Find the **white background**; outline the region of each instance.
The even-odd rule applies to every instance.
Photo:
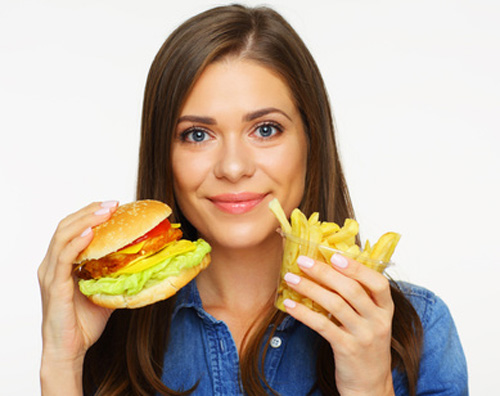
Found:
[[[471,395],[487,395],[497,388],[499,343],[498,338],[498,286],[500,273],[499,222],[499,172],[500,38],[500,7],[497,0],[412,0],[335,0],[330,2],[277,0],[268,2],[285,16],[304,39],[322,70],[332,101],[338,129],[338,139],[363,237],[374,239],[387,230],[399,231],[403,236],[394,258],[397,262],[392,275],[431,288],[447,302],[455,318],[469,364]],[[7,395],[39,394],[38,374],[41,345],[40,329],[41,313],[36,271],[59,219],[94,200],[117,199],[124,203],[134,199],[142,95],[148,69],[157,50],[171,30],[188,17],[222,1],[51,1],[6,0],[0,2],[0,161],[3,258],[1,262],[0,393]]]

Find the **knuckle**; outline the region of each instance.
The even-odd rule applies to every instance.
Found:
[[[331,276],[330,270],[331,270],[330,266],[324,264],[320,262],[316,262],[318,263],[312,267],[312,269],[316,274],[318,276],[323,277],[327,276]]]
[[[383,293],[389,290],[389,281],[386,277],[382,276],[378,276],[376,280],[373,285],[373,291],[377,293]]]
[[[56,269],[66,265],[68,265],[66,257],[66,256],[63,251],[57,258],[56,261]]]
[[[101,206],[101,202],[95,201],[91,203],[86,207],[81,210],[83,212],[92,212],[100,208],[102,208]]]
[[[392,332],[392,327],[390,323],[388,322],[383,322],[385,323],[381,326],[380,326],[378,331],[377,336],[381,338],[386,338],[391,336]]]
[[[57,291],[56,287],[53,286],[55,285],[47,285],[49,286],[45,288],[44,292],[45,300],[46,302],[57,301],[58,299]]]
[[[358,278],[361,276],[362,276],[362,272],[365,268],[364,267],[361,263],[357,262],[354,262],[355,265],[351,265],[348,267],[350,276],[357,279]]]
[[[306,276],[301,279],[301,280],[296,286],[297,290],[302,294],[309,297],[310,298],[314,298],[315,292],[315,287],[317,287],[315,281],[310,278]]]
[[[37,271],[37,278],[41,289],[45,288],[49,283],[49,282],[51,275],[51,265],[50,258],[46,257],[42,262],[38,268]]]
[[[360,350],[359,344],[354,340],[344,339],[344,341],[341,346],[342,351],[345,355],[349,356],[354,357],[358,355]]]
[[[67,254],[67,251],[77,249],[80,244],[80,238],[74,238],[70,240],[67,243],[63,252]]]
[[[324,337],[328,332],[329,328],[332,324],[330,320],[323,315],[319,313],[320,317],[318,321],[317,321],[315,330]]]
[[[333,314],[337,313],[338,312],[342,309],[343,305],[343,304],[339,296],[338,295],[334,295],[330,297],[328,303],[327,310]]]
[[[307,277],[302,275],[300,278],[300,281],[296,284],[292,284],[293,287],[302,294],[306,294],[306,292],[310,289],[309,280]]]
[[[56,228],[55,235],[64,234],[65,230],[73,223],[81,219],[85,214],[93,212],[100,206],[100,202],[95,201],[75,212],[68,215],[61,220],[58,224]]]
[[[360,284],[356,282],[350,282],[345,285],[345,289],[344,292],[345,296],[354,301],[360,297],[361,297],[364,292]]]
[[[374,338],[379,339],[385,339],[389,337],[392,333],[392,327],[390,322],[388,321],[382,320],[384,321],[380,321],[379,325],[376,328],[374,332]]]
[[[71,221],[71,215],[65,217],[61,220],[59,222],[57,225],[55,235],[57,235],[61,233],[68,225]]]
[[[394,301],[391,298],[389,302],[388,301],[388,306],[387,308],[388,312],[388,316],[391,321],[394,315],[395,307]]]
[[[42,262],[42,263],[39,267],[37,271],[37,278],[40,285],[42,285],[45,275],[45,265],[44,267],[45,262]]]
[[[368,348],[373,345],[376,339],[374,332],[367,330],[361,332],[358,338],[358,341],[361,348],[364,349]]]
[[[380,314],[375,320],[375,323],[373,327],[372,333],[375,339],[386,339],[391,336],[392,332],[392,320],[384,314]]]
[[[67,224],[64,224],[62,220],[58,225],[53,235],[51,243],[51,247],[57,247],[64,243],[66,238],[65,237],[65,233],[67,228]]]
[[[42,300],[48,300],[53,292],[53,282],[50,276],[45,276],[41,283],[40,284],[40,289],[42,297]]]

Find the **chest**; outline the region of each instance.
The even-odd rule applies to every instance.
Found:
[[[239,356],[241,353],[243,343],[248,340],[251,334],[250,330],[254,327],[255,323],[259,318],[257,315],[247,314],[230,314],[223,310],[211,309],[205,309],[209,316],[218,319],[213,321],[213,322],[217,328],[217,323],[221,323],[226,324],[215,331],[223,338],[232,338]],[[211,327],[211,323],[208,323],[208,332],[213,331]],[[230,334],[229,335],[225,334],[225,330],[226,326]]]
[[[234,332],[225,322],[192,310],[186,309],[178,313],[172,323],[169,342],[164,362],[163,382],[173,390],[186,390],[199,383],[193,395],[243,395],[239,384],[240,365],[237,344],[232,336]],[[317,340],[316,334],[303,326],[295,326],[294,328],[275,332],[272,338],[264,360],[264,374],[271,387],[281,395],[306,395],[315,382],[316,351],[314,347]]]

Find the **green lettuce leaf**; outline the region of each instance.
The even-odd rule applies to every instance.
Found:
[[[140,292],[143,288],[148,287],[163,280],[168,277],[178,275],[182,269],[194,267],[200,263],[206,254],[211,251],[210,245],[202,239],[198,239],[197,241],[193,242],[196,246],[196,250],[168,258],[162,262],[141,272],[132,274],[123,274],[116,277],[104,277],[99,279],[79,280],[79,286],[82,293],[87,296],[97,294],[117,295],[121,294],[134,295]]]

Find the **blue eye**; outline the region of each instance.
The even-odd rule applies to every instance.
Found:
[[[265,124],[258,126],[256,131],[260,136],[258,137],[264,138],[268,138],[273,136],[281,132],[281,128],[275,125],[271,124]]]
[[[181,139],[184,141],[196,143],[200,143],[204,141],[208,138],[208,133],[203,130],[199,129],[191,129],[186,131],[181,135]]]

